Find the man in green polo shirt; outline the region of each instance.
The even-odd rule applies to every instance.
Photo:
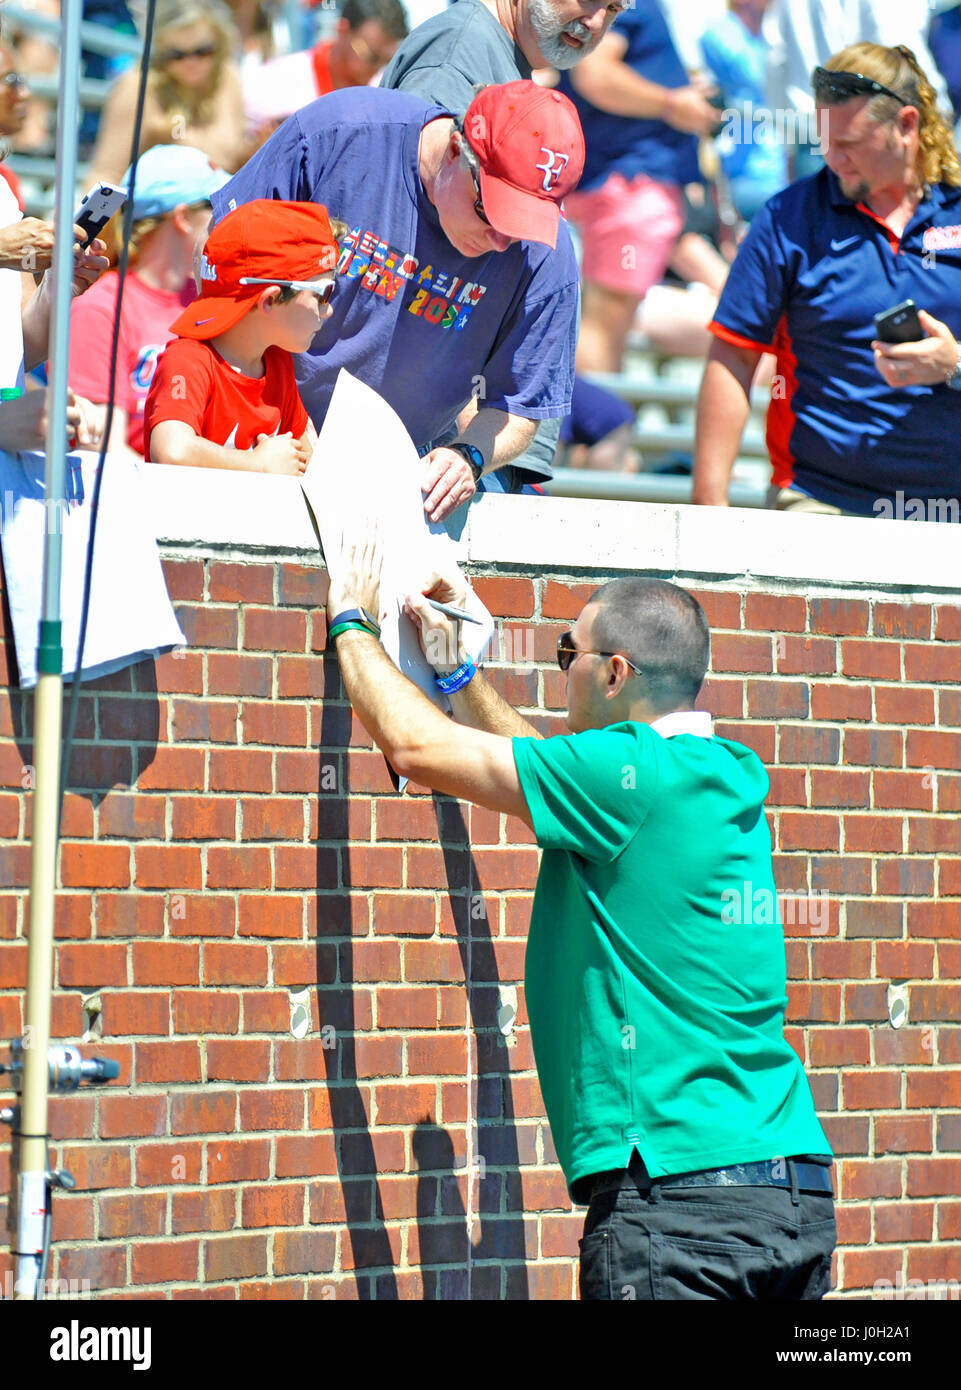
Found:
[[[377,541],[348,548],[341,572],[332,574],[328,610],[346,690],[361,720],[397,770],[441,792],[518,816],[533,829],[543,854],[528,940],[525,986],[536,1065],[557,1152],[573,1199],[589,1206],[581,1252],[581,1297],[596,1299],[818,1299],[827,1291],[836,1232],[830,1176],[831,1157],[801,1064],[784,1038],[785,958],[764,808],[769,777],[751,749],[712,734],[710,716],[693,709],[709,661],[709,632],[702,609],[686,591],[659,579],[621,579],[599,588],[558,646],[558,660],[568,679],[568,735],[542,739],[464,659],[455,627],[414,594],[406,604],[458,722],[447,720],[388,660],[362,608],[377,613]],[[460,575],[433,578],[430,596],[462,606],[466,588]]]

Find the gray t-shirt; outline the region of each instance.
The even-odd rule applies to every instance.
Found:
[[[478,85],[501,84],[531,77],[532,69],[525,56],[481,0],[460,0],[415,28],[399,48],[380,79],[380,87],[406,91],[443,106],[462,116],[472,101]],[[511,489],[527,481],[545,481],[553,477],[552,462],[557,446],[561,421],[555,418],[542,421],[528,449],[500,472]]]
[[[419,95],[462,116],[473,99],[476,84],[501,84],[531,77],[532,69],[524,55],[497,20],[480,0],[457,0],[454,4],[415,28],[400,46],[382,76],[379,86]]]

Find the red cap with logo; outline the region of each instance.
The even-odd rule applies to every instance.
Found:
[[[260,199],[241,205],[225,216],[209,234],[201,261],[201,295],[171,324],[171,331],[182,337],[209,339],[236,325],[254,304],[266,286],[262,283],[243,284],[245,279],[273,282],[292,281],[310,283],[335,274],[340,252],[325,207],[316,203]]]
[[[485,88],[475,97],[464,117],[464,134],[479,160],[481,196],[485,213],[492,226],[505,236],[556,246],[561,200],[575,189],[583,171],[585,152],[584,137],[575,107],[564,94],[529,81],[517,81]]]

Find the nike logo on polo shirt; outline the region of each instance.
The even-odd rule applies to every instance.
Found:
[[[836,238],[832,238],[831,243],[831,251],[836,252],[842,250],[855,243],[859,242],[861,238],[857,236],[853,236],[842,240]]]

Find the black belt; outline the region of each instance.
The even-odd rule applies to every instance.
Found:
[[[708,1170],[651,1178],[642,1164],[638,1165],[635,1158],[628,1169],[598,1174],[593,1177],[592,1195],[634,1184],[646,1191],[655,1184],[659,1187],[689,1187],[772,1186],[797,1191],[833,1193],[830,1169],[817,1164],[781,1159],[735,1165]]]

